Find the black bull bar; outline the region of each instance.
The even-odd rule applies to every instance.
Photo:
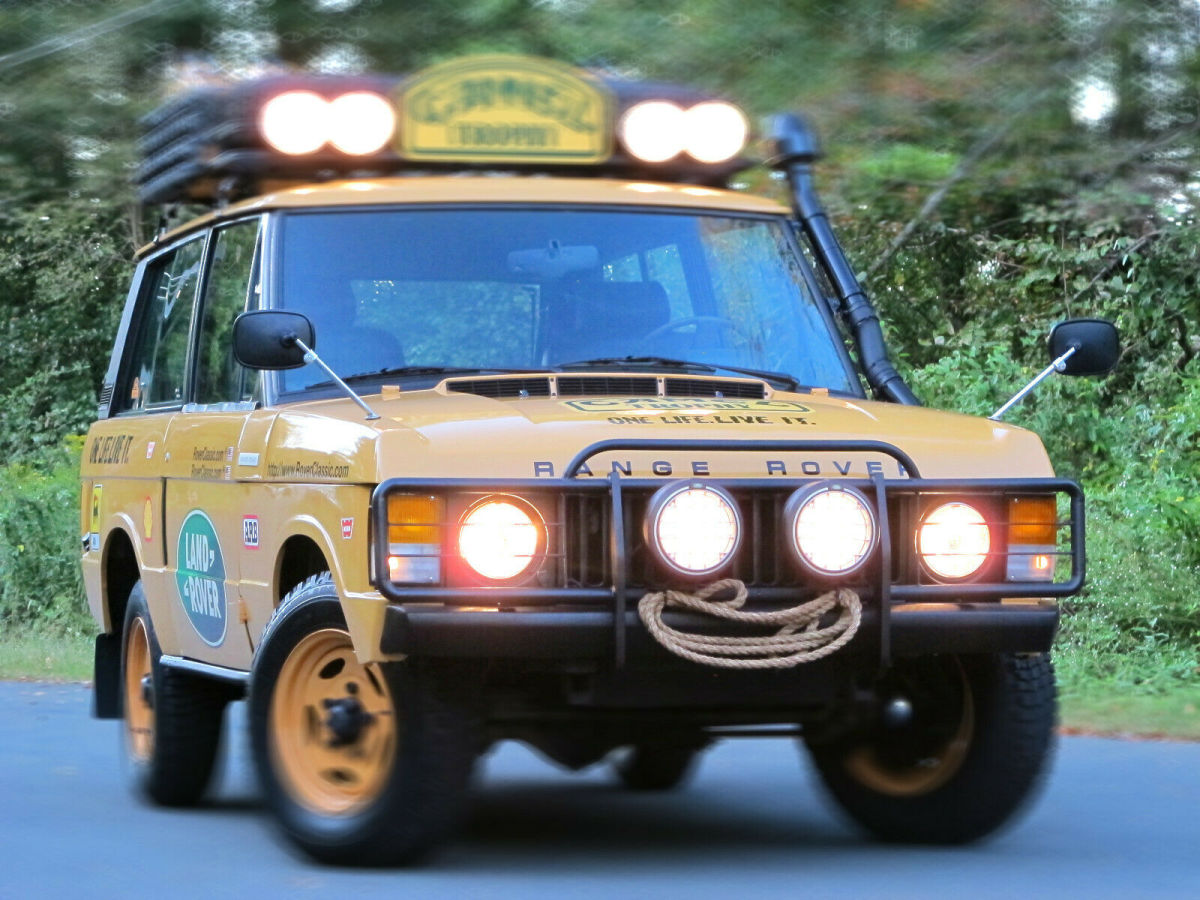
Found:
[[[1079,593],[1085,578],[1084,494],[1077,482],[1053,478],[987,478],[922,479],[913,458],[892,444],[871,440],[807,441],[616,439],[593,443],[575,455],[561,476],[518,479],[396,478],[381,482],[372,494],[372,582],[389,601],[380,651],[389,654],[547,658],[593,658],[608,654],[621,667],[632,647],[640,656],[650,638],[639,629],[635,602],[644,591],[628,586],[630,542],[626,533],[624,509],[628,492],[655,489],[677,478],[634,478],[615,468],[607,477],[579,478],[589,459],[609,451],[832,452],[883,454],[898,463],[907,477],[888,479],[878,470],[865,479],[854,479],[874,501],[880,533],[860,631],[849,647],[876,646],[880,663],[886,667],[894,654],[1048,651],[1058,625],[1058,608],[1053,599]],[[388,493],[399,491],[535,493],[580,492],[608,495],[609,582],[604,587],[480,586],[399,586],[388,581]],[[1070,526],[1069,549],[1051,551],[1051,556],[1070,558],[1070,577],[1054,582],[985,581],[941,583],[919,578],[902,583],[894,582],[889,502],[903,495],[1067,495],[1070,517],[1056,524]],[[702,478],[742,490],[790,491],[827,478],[772,475],[764,478]],[[805,588],[747,585],[750,602],[794,604],[805,598]],[[710,633],[715,624],[707,618],[672,611],[667,615],[676,626]]]

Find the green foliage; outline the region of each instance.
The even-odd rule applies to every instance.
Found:
[[[72,633],[88,632],[92,627],[84,599],[80,569],[79,524],[80,487],[78,477],[80,441],[76,440],[45,453],[39,467],[14,463],[0,468],[0,628],[6,630],[34,625]]]
[[[1088,584],[1082,595],[1064,602],[1065,615],[1058,643],[1060,676],[1069,690],[1106,683],[1114,690],[1158,694],[1182,685],[1200,685],[1200,379],[1188,369],[1176,376],[1177,399],[1168,405],[1155,405],[1142,396],[1107,397],[1103,382],[1053,378],[1007,415],[1008,420],[1040,432],[1060,472],[1083,480],[1088,502]],[[981,343],[961,347],[914,373],[914,384],[931,403],[985,415],[1022,384],[1028,374],[1001,345]]]
[[[1084,2],[1053,0],[791,2],[750,5],[723,0],[576,0],[406,4],[371,1],[146,4],[140,1],[0,4],[0,433],[0,622],[69,621],[78,613],[77,486],[60,438],[84,429],[103,373],[143,221],[127,207],[136,118],[158,103],[170,79],[200,57],[231,77],[245,75],[268,60],[335,71],[408,71],[465,52],[535,52],[622,75],[697,84],[738,98],[755,114],[806,109],[828,140],[820,186],[842,240],[883,317],[894,359],[930,404],[986,416],[1047,363],[1043,339],[1051,322],[1073,315],[1101,315],[1117,321],[1126,347],[1118,372],[1104,380],[1052,379],[1007,416],[1041,434],[1059,473],[1083,479],[1090,501],[1090,586],[1063,622],[1061,672],[1069,685],[1089,678],[1149,691],[1196,683],[1200,585],[1200,226],[1197,222],[1195,97],[1200,86],[1200,52],[1192,0]],[[1111,89],[1111,110],[1086,124],[1074,115],[1081,87],[1099,82]],[[746,177],[777,191],[760,171]]]
[[[83,431],[94,416],[97,391],[105,369],[130,272],[127,237],[123,238],[123,207],[112,208],[81,200],[21,209],[0,209],[0,302],[7,314],[0,321],[0,351],[5,361],[0,370],[0,458],[7,461],[36,460],[42,452],[59,444],[63,436]]]

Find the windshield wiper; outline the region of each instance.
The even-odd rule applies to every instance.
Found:
[[[403,366],[343,376],[345,382],[356,382],[381,378],[430,375],[481,374],[513,374],[546,372],[552,370],[537,368],[458,367],[450,366],[431,366]],[[307,385],[306,389],[325,387],[334,384],[331,379]]]
[[[667,367],[696,372],[731,372],[758,378],[781,385],[792,391],[802,390],[808,387],[799,383],[793,376],[785,373],[734,366],[724,364],[693,361],[657,356],[628,356],[624,357],[605,357],[561,363],[555,367],[559,370],[612,366],[652,366]]]

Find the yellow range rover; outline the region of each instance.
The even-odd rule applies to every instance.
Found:
[[[1055,726],[1055,684],[1049,657],[1061,597],[1078,592],[1084,579],[1083,497],[1076,483],[1056,479],[1038,437],[1016,426],[922,408],[889,361],[878,322],[811,187],[816,141],[798,116],[775,116],[762,134],[768,163],[788,181],[792,208],[726,188],[750,164],[748,119],[735,105],[685,88],[622,81],[541,59],[492,55],[451,61],[407,77],[289,75],[190,90],[146,118],[138,183],[143,204],[208,204],[208,213],[162,232],[140,255],[82,464],[82,567],[96,623],[95,714],[121,718],[134,783],[154,803],[185,806],[202,798],[214,767],[226,703],[246,697],[254,758],[269,806],[289,838],[316,858],[344,864],[414,861],[450,834],[475,760],[494,741],[519,738],[572,770],[604,761],[630,790],[675,787],[712,741],[742,736],[799,738],[838,805],[883,840],[963,843],[993,832],[1023,804],[1049,758]],[[1101,374],[1116,360],[1117,332],[1102,320],[1069,320],[1051,331],[1049,373]]]

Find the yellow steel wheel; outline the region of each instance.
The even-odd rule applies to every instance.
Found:
[[[415,861],[447,836],[460,810],[478,744],[469,719],[444,697],[442,685],[430,667],[404,662],[361,665],[353,649],[337,589],[330,572],[320,572],[290,590],[263,631],[251,673],[248,702],[251,743],[265,798],[287,837],[313,858],[341,865],[392,865]]]
[[[916,797],[935,791],[951,780],[968,756],[975,727],[975,711],[973,695],[960,666],[958,668],[961,692],[957,710],[949,710],[949,716],[958,722],[951,733],[916,753],[907,753],[903,759],[893,758],[874,744],[861,746],[848,755],[844,764],[848,773],[865,787],[883,794],[895,797]]]
[[[230,696],[227,688],[162,665],[162,655],[141,581],[133,585],[127,601],[123,627],[121,684],[125,725],[121,739],[133,787],[154,803],[171,806],[190,806],[202,799],[217,759],[225,705]]]
[[[281,778],[297,803],[320,815],[349,815],[374,802],[387,784],[397,753],[396,705],[386,680],[375,666],[364,666],[356,659],[348,632],[337,628],[322,628],[302,638],[286,658],[279,673],[269,712],[270,746]]]
[[[897,661],[888,680],[877,687],[881,704],[896,696],[910,700],[907,721],[864,722],[856,733],[825,740],[809,738],[808,746],[826,788],[845,813],[880,839],[913,843],[965,843],[992,833],[1019,811],[1033,794],[1052,752],[1056,715],[1054,671],[1046,655],[980,654],[964,656],[913,657]]]
[[[153,696],[150,641],[144,620],[139,616],[132,620],[126,636],[124,684],[124,708],[128,752],[136,763],[147,763],[154,752],[155,736],[155,715],[153,705]]]

